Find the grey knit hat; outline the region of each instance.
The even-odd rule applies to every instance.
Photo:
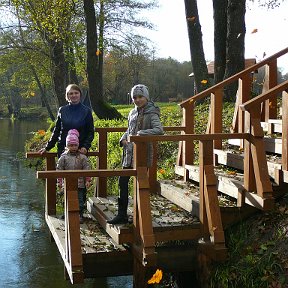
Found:
[[[149,94],[148,87],[142,84],[138,84],[134,86],[131,90],[131,96],[132,100],[133,100],[135,96],[144,96],[147,100],[151,99],[149,98]]]

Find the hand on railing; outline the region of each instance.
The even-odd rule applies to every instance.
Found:
[[[59,188],[61,190],[63,187],[63,183],[64,185],[63,180],[62,178],[57,178],[57,188]]]
[[[42,148],[37,152],[40,153],[41,155],[46,152],[46,148]]]
[[[89,188],[92,184],[92,178],[90,177],[86,177],[86,188]]]

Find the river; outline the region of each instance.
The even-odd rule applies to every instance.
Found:
[[[13,121],[9,119],[0,119],[1,134],[0,137],[0,231],[1,235],[0,240],[0,287],[7,288],[62,288],[66,287],[101,288],[128,288],[132,287],[132,277],[115,277],[91,279],[85,279],[85,284],[72,285],[69,280],[64,280],[64,268],[62,260],[55,244],[50,242],[47,226],[45,222],[44,211],[44,192],[45,188],[42,180],[36,179],[36,172],[26,167],[23,162],[17,159],[17,154],[24,151],[25,141],[32,136],[31,132],[47,128],[47,124],[40,121]]]

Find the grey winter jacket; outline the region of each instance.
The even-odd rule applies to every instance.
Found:
[[[129,135],[160,135],[164,134],[162,125],[160,121],[160,109],[150,100],[144,108],[140,109],[135,106],[130,112],[128,116],[128,127],[126,131],[122,136],[120,140],[120,146],[122,146],[122,140],[127,140]],[[123,150],[122,165],[124,167],[133,167],[133,143],[129,142],[123,146]],[[153,153],[153,147],[152,143],[149,143],[147,153],[147,167],[150,167],[152,165]]]
[[[72,153],[68,152],[70,151],[66,151],[61,154],[61,156],[57,162],[56,170],[90,170],[90,164],[88,159],[86,155],[82,154],[80,152]],[[78,179],[78,188],[85,188],[86,179],[83,179],[86,177],[81,177],[79,178]]]

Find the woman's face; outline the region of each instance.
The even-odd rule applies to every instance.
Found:
[[[79,91],[74,89],[70,89],[67,94],[67,98],[68,98],[70,103],[73,104],[77,104],[81,101],[80,100],[81,95]]]

